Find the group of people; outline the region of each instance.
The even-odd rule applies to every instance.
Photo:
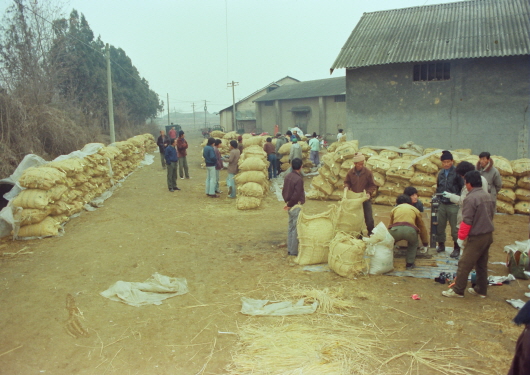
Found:
[[[479,163],[475,166],[464,160],[455,168],[453,156],[450,151],[444,151],[441,156],[442,168],[438,174],[436,193],[441,196],[438,212],[438,221],[436,237],[438,243],[437,252],[445,252],[446,228],[449,222],[454,243],[454,249],[450,256],[459,259],[456,284],[450,289],[442,294],[447,297],[463,297],[469,274],[473,268],[477,271],[476,286],[467,289],[468,293],[476,296],[485,297],[487,293],[487,268],[489,248],[492,242],[493,222],[495,211],[496,194],[501,189],[502,181],[488,152],[484,152],[479,155]],[[408,245],[406,256],[406,269],[413,269],[420,239],[424,247],[428,246],[429,234],[422,217],[423,206],[414,187],[407,187],[396,200],[396,207],[392,209],[390,218],[389,231],[396,241],[406,240]],[[301,205],[306,202],[301,173],[302,158],[294,158],[291,163],[292,171],[286,176],[282,193],[285,204],[284,209],[289,212],[287,246],[289,255],[298,255],[298,243],[296,225]],[[371,171],[364,166],[365,156],[358,152],[353,159],[353,166],[348,172],[344,180],[344,189],[359,193],[365,192],[368,198],[363,204],[364,218],[369,236],[373,232],[374,222],[370,198],[376,190],[376,185]]]
[[[177,168],[181,179],[190,179],[187,158],[187,152],[188,144],[184,136],[184,131],[180,130],[177,135],[174,126],[170,131],[170,137],[166,135],[164,130],[161,130],[157,142],[159,149],[161,160],[162,169],[167,169],[167,185],[170,192],[181,190],[177,185]]]

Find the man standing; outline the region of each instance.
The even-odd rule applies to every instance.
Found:
[[[157,144],[159,148],[160,155],[162,167],[164,169],[166,168],[165,157],[165,151],[166,147],[168,147],[170,143],[170,138],[166,135],[164,130],[160,130],[160,135],[157,140]]]
[[[177,140],[173,139],[170,146],[167,147],[165,151],[165,161],[167,165],[167,182],[168,188],[170,192],[174,192],[174,190],[181,190],[177,186],[177,171],[178,157],[176,147]]]
[[[454,243],[454,250],[461,251],[457,241],[457,218],[459,206],[452,203],[449,198],[441,197],[438,213],[438,221],[436,239],[438,243],[437,252],[445,252],[446,228],[448,221],[451,229],[451,233]],[[456,172],[453,162],[453,155],[448,151],[443,151],[441,156],[442,168],[438,174],[437,183],[437,188],[436,193],[441,193],[448,192],[456,195],[460,195],[464,183],[462,178]]]
[[[236,191],[235,176],[238,172],[238,163],[240,156],[240,152],[238,148],[238,142],[234,140],[230,140],[230,152],[228,162],[227,173],[228,171],[227,183],[228,193],[230,198],[236,198]]]
[[[489,193],[490,193],[493,200],[496,203],[498,191],[502,188],[502,179],[498,170],[494,166],[494,161],[489,157],[491,156],[489,152],[481,152],[479,155],[479,161],[476,167],[480,173],[486,180],[488,182]],[[487,193],[488,190],[484,189]]]
[[[389,232],[395,240],[395,241],[406,240],[408,244],[406,259],[406,269],[411,269],[415,267],[414,264],[418,246],[418,233],[420,236],[424,247],[428,246],[428,240],[429,236],[421,215],[417,208],[413,206],[409,195],[403,194],[397,197],[396,202],[397,206],[391,211],[390,218]]]
[[[365,191],[369,199],[363,202],[364,217],[369,236],[371,234],[374,227],[374,221],[370,199],[377,187],[374,180],[372,172],[364,166],[365,156],[361,153],[356,153],[353,159],[354,167],[349,170],[344,181],[344,191],[350,190],[356,193],[360,193]]]
[[[296,227],[298,218],[301,208],[293,206],[305,203],[305,196],[303,179],[301,175],[302,160],[299,158],[292,159],[292,172],[285,177],[282,193],[283,198],[286,204],[283,209],[288,211],[289,216],[288,233],[287,245],[288,249],[288,254],[294,256],[298,255],[298,247],[299,243],[297,235],[297,227]]]
[[[455,286],[450,289],[441,293],[447,297],[464,297],[464,292],[467,285],[468,277],[471,270],[475,267],[476,273],[476,284],[474,288],[468,288],[467,290],[470,294],[484,298],[487,294],[488,279],[487,272],[489,252],[489,248],[493,241],[492,233],[494,229],[493,222],[493,218],[495,211],[495,204],[490,194],[482,189],[481,175],[475,170],[465,173],[465,183],[468,193],[464,200],[462,213],[463,219],[458,232],[458,241],[460,246],[464,247],[464,242],[467,238],[465,249],[459,261]]]
[[[179,174],[181,179],[185,179],[183,178],[190,179],[189,174],[187,160],[187,150],[188,146],[187,142],[184,137],[184,131],[180,130],[178,134],[177,143],[177,150],[179,161]]]
[[[222,143],[221,139],[216,139],[214,145],[214,150],[216,157],[217,160],[215,170],[216,181],[215,186],[215,194],[219,194],[223,193],[220,191],[219,183],[220,179],[220,171],[221,171],[223,167],[223,163],[221,154],[219,149]]]
[[[297,138],[293,138],[292,141],[292,143],[290,151],[289,161],[291,164],[293,160],[297,158],[302,160],[302,154],[303,152],[301,147],[298,143],[298,142]]]
[[[281,132],[276,134],[277,139],[275,147],[275,151],[277,160],[277,164],[276,166],[277,170],[277,174],[278,176],[281,172],[281,163],[280,158],[281,160],[282,156],[279,152],[279,150],[284,144],[288,142],[287,138],[283,136],[282,136]]]
[[[172,126],[170,130],[169,131],[169,136],[171,140],[171,141],[176,138],[177,138],[177,134],[174,125],[173,127],[173,123],[171,123],[171,127]]]
[[[264,144],[263,149],[267,154],[267,160],[269,161],[268,174],[268,179],[275,178],[277,177],[277,160],[275,151],[275,147],[272,143],[272,138],[267,136],[265,146]]]
[[[320,149],[320,143],[317,136],[316,132],[312,133],[312,138],[309,142],[310,150],[310,159],[313,164],[314,164],[316,168],[320,163],[319,157]]]
[[[340,141],[343,136],[344,136],[343,131],[343,129],[339,129],[338,132],[337,137],[337,141]]]
[[[206,145],[203,149],[203,156],[205,161],[207,172],[206,180],[205,185],[205,189],[206,195],[212,198],[218,198],[219,196],[215,194],[216,182],[216,172],[215,170],[217,162],[217,158],[213,146],[215,142],[215,138],[209,137]]]

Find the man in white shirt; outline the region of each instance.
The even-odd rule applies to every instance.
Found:
[[[337,134],[337,141],[340,141],[341,139],[345,134],[343,134],[343,129],[339,129],[338,131],[340,132]]]

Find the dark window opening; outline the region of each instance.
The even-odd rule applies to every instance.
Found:
[[[450,63],[429,63],[427,64],[418,64],[414,65],[413,70],[413,81],[435,81],[450,80]]]
[[[272,106],[274,105],[274,101],[265,101],[264,104],[265,102],[265,106]]]
[[[334,100],[334,102],[346,102],[346,95],[335,95]]]
[[[267,90],[267,92],[270,92],[277,88],[278,87],[268,87]]]

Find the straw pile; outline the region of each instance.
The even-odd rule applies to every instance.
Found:
[[[269,188],[268,173],[268,168],[269,164],[266,153],[261,145],[251,145],[244,148],[238,163],[239,172],[235,178],[237,189],[237,196],[236,205],[237,209],[242,210],[254,209],[259,207]]]
[[[372,203],[393,206],[398,195],[402,194],[404,189],[409,186],[413,186],[417,189],[420,199],[425,207],[429,207],[432,196],[436,190],[437,175],[442,168],[442,164],[440,160],[441,152],[434,148],[423,149],[423,155],[432,154],[411,165],[412,160],[422,156],[418,151],[420,147],[413,150],[417,155],[407,152],[401,153],[391,150],[383,150],[377,151],[367,147],[363,147],[358,150],[366,157],[365,166],[373,172],[375,182],[378,187],[372,198]],[[497,193],[497,212],[512,214],[530,214],[530,159],[521,159],[510,161],[501,156],[491,156],[503,180],[502,190]],[[335,142],[328,149],[328,153],[322,157],[322,166],[319,170],[319,175],[313,179],[312,185],[313,189],[306,194],[307,199],[334,200],[341,200],[344,178],[353,165],[350,159],[353,155],[348,151],[341,157],[337,154],[344,153],[347,144],[352,144],[352,149],[356,149],[357,140],[347,142]],[[455,167],[462,161],[467,161],[474,165],[478,163],[479,159],[478,155],[472,155],[470,149],[458,149],[452,151]]]
[[[83,149],[87,154],[89,150],[98,151],[83,158],[73,157],[69,158],[61,157],[47,164],[25,170],[19,179],[19,184],[26,189],[22,191],[13,199],[11,204],[14,210],[14,217],[18,224],[14,231],[14,235],[18,237],[38,237],[58,235],[62,223],[66,222],[73,215],[81,211],[84,205],[102,193],[134,170],[144,158],[146,152],[152,152],[157,147],[151,134],[145,134],[108,146],[101,144],[88,144]]]

